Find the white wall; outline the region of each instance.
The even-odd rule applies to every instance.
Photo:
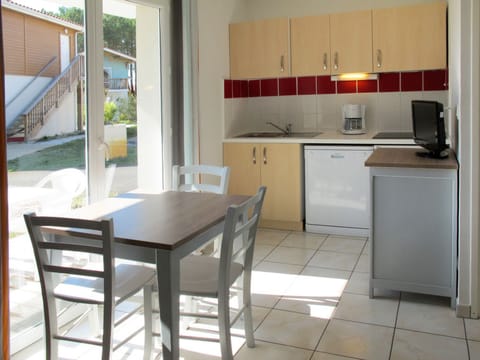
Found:
[[[7,126],[18,117],[25,108],[42,90],[48,86],[52,78],[48,77],[40,77],[34,80],[34,76],[5,75],[5,84],[6,124]],[[21,92],[27,85],[28,87],[25,92],[21,93]]]
[[[478,227],[479,221],[479,140],[478,135],[480,131],[479,122],[479,66],[478,59],[480,54],[479,45],[480,40],[478,19],[480,10],[478,0],[449,0],[450,50],[450,89],[451,106],[456,112],[458,120],[458,157],[460,165],[459,198],[459,250],[458,307],[457,311],[460,315],[478,317],[480,313],[479,295],[479,231]]]
[[[246,17],[240,20],[252,20],[276,17],[290,17],[333,13],[338,12],[344,12],[368,9],[377,8],[385,8],[406,5],[421,3],[427,3],[435,0],[332,0],[263,0],[243,0],[247,5]],[[239,15],[236,19],[240,19]]]
[[[199,148],[199,159],[201,163],[207,163],[220,166],[223,162],[222,150],[224,110],[223,105],[223,79],[229,78],[229,50],[228,25],[237,16],[243,16],[244,10],[244,2],[240,0],[200,0],[198,8],[198,16],[199,32],[198,36],[199,52],[199,112],[198,116]]]
[[[49,115],[44,125],[34,139],[39,139],[46,137],[69,134],[77,130],[77,104],[76,102],[77,98],[76,91],[73,91],[66,94],[62,99],[58,108],[54,109]]]

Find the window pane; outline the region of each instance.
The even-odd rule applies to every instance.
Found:
[[[11,352],[14,353],[34,341],[40,339],[43,333],[42,312],[42,300],[32,248],[24,224],[22,214],[31,211],[41,214],[60,214],[70,209],[83,206],[86,202],[84,88],[85,61],[82,53],[83,9],[65,6],[65,2],[30,1],[18,1],[19,5],[4,3],[2,8],[4,42],[6,105],[8,176],[9,216],[10,321]],[[79,263],[83,260],[75,257]]]

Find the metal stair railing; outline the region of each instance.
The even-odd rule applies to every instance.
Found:
[[[77,84],[80,79],[84,76],[84,60],[82,55],[77,55],[65,70],[52,81],[50,85],[31,102],[22,113],[22,116],[24,120],[24,137],[26,141],[32,139],[45,123],[46,119],[51,111],[56,108],[64,95],[72,90],[72,86]]]

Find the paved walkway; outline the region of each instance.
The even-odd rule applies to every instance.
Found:
[[[74,140],[79,139],[84,137],[84,135],[76,135],[74,136],[62,137],[50,140],[34,142],[18,142],[7,143],[7,160],[11,160],[40,150],[53,146],[65,143]]]

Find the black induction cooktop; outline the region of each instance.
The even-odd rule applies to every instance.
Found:
[[[373,136],[373,139],[412,139],[413,137],[413,133],[411,132],[402,132],[398,131],[400,132],[380,132]]]

